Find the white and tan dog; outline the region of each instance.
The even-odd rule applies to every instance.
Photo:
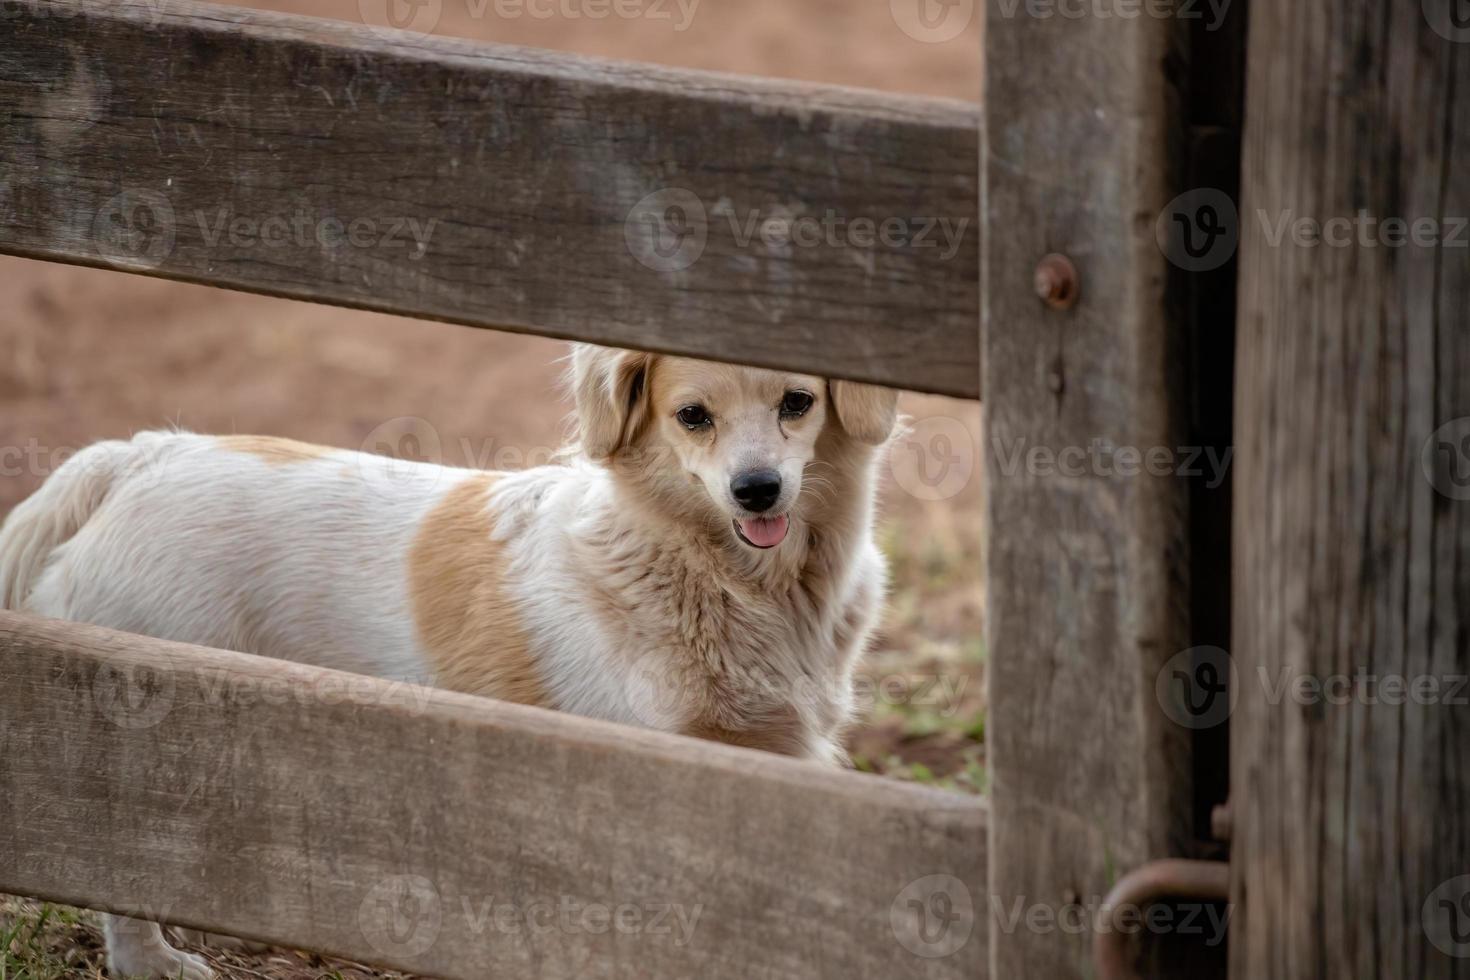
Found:
[[[872,537],[876,458],[895,427],[896,393],[867,385],[579,345],[571,357],[579,439],[561,463],[508,474],[455,469],[267,438],[152,432],[82,450],[11,514],[0,531],[0,606],[163,638],[388,677],[831,762],[842,759],[839,738],[851,715],[851,675],[880,607],[887,573]],[[156,926],[113,919],[108,928],[111,969],[121,974],[207,978],[204,961],[168,946]]]

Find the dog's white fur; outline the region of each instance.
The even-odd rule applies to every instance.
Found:
[[[491,474],[262,438],[153,432],[89,447],[68,462],[0,527],[0,606],[154,636],[424,683],[832,762],[842,759],[838,740],[851,712],[851,674],[879,609],[887,573],[872,537],[875,463],[895,424],[895,393],[864,385],[578,345],[571,356],[579,439],[561,463],[516,473]],[[107,928],[111,969],[124,975],[210,977],[204,961],[169,946],[155,925],[111,918]],[[787,515],[790,529],[780,546],[760,551],[736,535],[734,521],[750,516],[731,495],[731,478],[752,468],[775,469],[784,487],[772,512]],[[794,390],[814,395],[812,407],[799,417],[780,411],[784,395]],[[677,414],[692,403],[705,409],[711,421],[692,430]]]

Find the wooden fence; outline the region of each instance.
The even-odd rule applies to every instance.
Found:
[[[293,664],[2,613],[0,617],[0,715],[5,721],[0,801],[0,890],[117,911],[447,977],[905,976],[915,972],[913,949],[929,951],[909,900],[928,902],[935,893],[980,902],[985,892],[986,809],[981,801],[740,749],[476,698]],[[924,960],[926,977],[973,977],[983,972],[987,937],[971,915],[950,956]]]
[[[1470,871],[1466,835],[1435,824],[1467,798],[1467,725],[1447,714],[1323,713],[1263,700],[1243,670],[1272,665],[1468,672],[1465,505],[1407,466],[1434,427],[1470,415],[1469,265],[1452,252],[1278,251],[1249,222],[1245,204],[1454,214],[1468,205],[1465,102],[1470,62],[1450,0],[1303,0],[1258,14],[1248,37],[1243,1],[1212,21],[1175,14],[1035,16],[1024,2],[988,2],[985,119],[966,104],[597,61],[173,1],[16,0],[0,48],[0,251],[469,324],[801,370],[986,400],[991,795],[988,803],[584,719],[76,626],[0,615],[0,889],[457,977],[1091,977],[1095,925],[1071,930],[1128,871],[1163,857],[1231,858],[1237,977],[1454,976],[1456,934],[1427,900]],[[1236,392],[1243,408],[1243,479],[1206,489],[1176,475],[1063,477],[1008,462],[1035,447],[1232,448]],[[951,223],[950,247],[793,248],[726,219],[759,211],[795,218],[835,214]],[[338,221],[436,220],[433,248],[340,249],[282,234],[270,253],[234,241],[229,220],[302,214]],[[1203,643],[1227,647],[1240,638],[1234,683],[1248,726],[1190,725],[1165,711],[1157,680]],[[1228,255],[1212,266],[1172,253],[1166,234],[1182,195],[1208,189],[1238,214]],[[1155,934],[1128,955],[1150,974],[1223,975],[1223,949]],[[1243,241],[1241,379],[1235,382],[1235,241]],[[1241,829],[1233,843],[1211,839],[1210,816],[1229,797]],[[1395,660],[1396,636],[1420,659]]]

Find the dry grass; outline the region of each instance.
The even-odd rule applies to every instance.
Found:
[[[91,912],[0,896],[0,980],[99,980],[105,976],[101,932],[94,924]]]
[[[888,495],[881,539],[892,569],[893,589],[881,630],[865,663],[860,691],[870,691],[870,712],[848,743],[855,765],[862,770],[968,793],[984,793],[985,671],[986,652],[983,644],[982,491],[978,484],[947,500],[931,502],[917,500],[893,488]],[[937,399],[909,399],[911,413],[945,412],[962,419],[973,434],[979,431],[979,408]]]
[[[0,980],[103,980],[105,973],[102,933],[93,912],[0,895]],[[272,950],[255,955],[180,943],[175,943],[204,956],[222,980],[409,980],[404,974],[377,971],[362,964],[333,960],[303,951]]]

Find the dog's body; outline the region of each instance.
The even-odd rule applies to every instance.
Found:
[[[785,554],[758,554],[752,562],[771,566],[763,578],[685,535],[653,509],[621,501],[607,469],[581,459],[516,473],[486,473],[267,439],[152,432],[87,448],[16,513],[17,535],[29,514],[73,513],[82,519],[68,541],[49,552],[21,607],[39,614],[164,638],[420,683],[685,734],[719,736],[790,754],[835,758],[833,735],[846,716],[842,682],[882,585],[877,556],[853,549],[850,581],[821,583],[832,612],[822,616]],[[806,677],[828,683],[795,690]]]
[[[12,608],[159,637],[394,678],[828,761],[841,759],[838,739],[851,711],[851,673],[879,609],[886,572],[871,535],[875,459],[895,422],[892,392],[820,379],[582,347],[573,355],[580,447],[562,463],[511,474],[471,471],[263,438],[150,433],[82,451],[11,515],[0,532],[0,603]],[[115,919],[108,930],[112,968],[123,973],[209,977],[203,961],[169,947],[153,927],[121,932]]]

